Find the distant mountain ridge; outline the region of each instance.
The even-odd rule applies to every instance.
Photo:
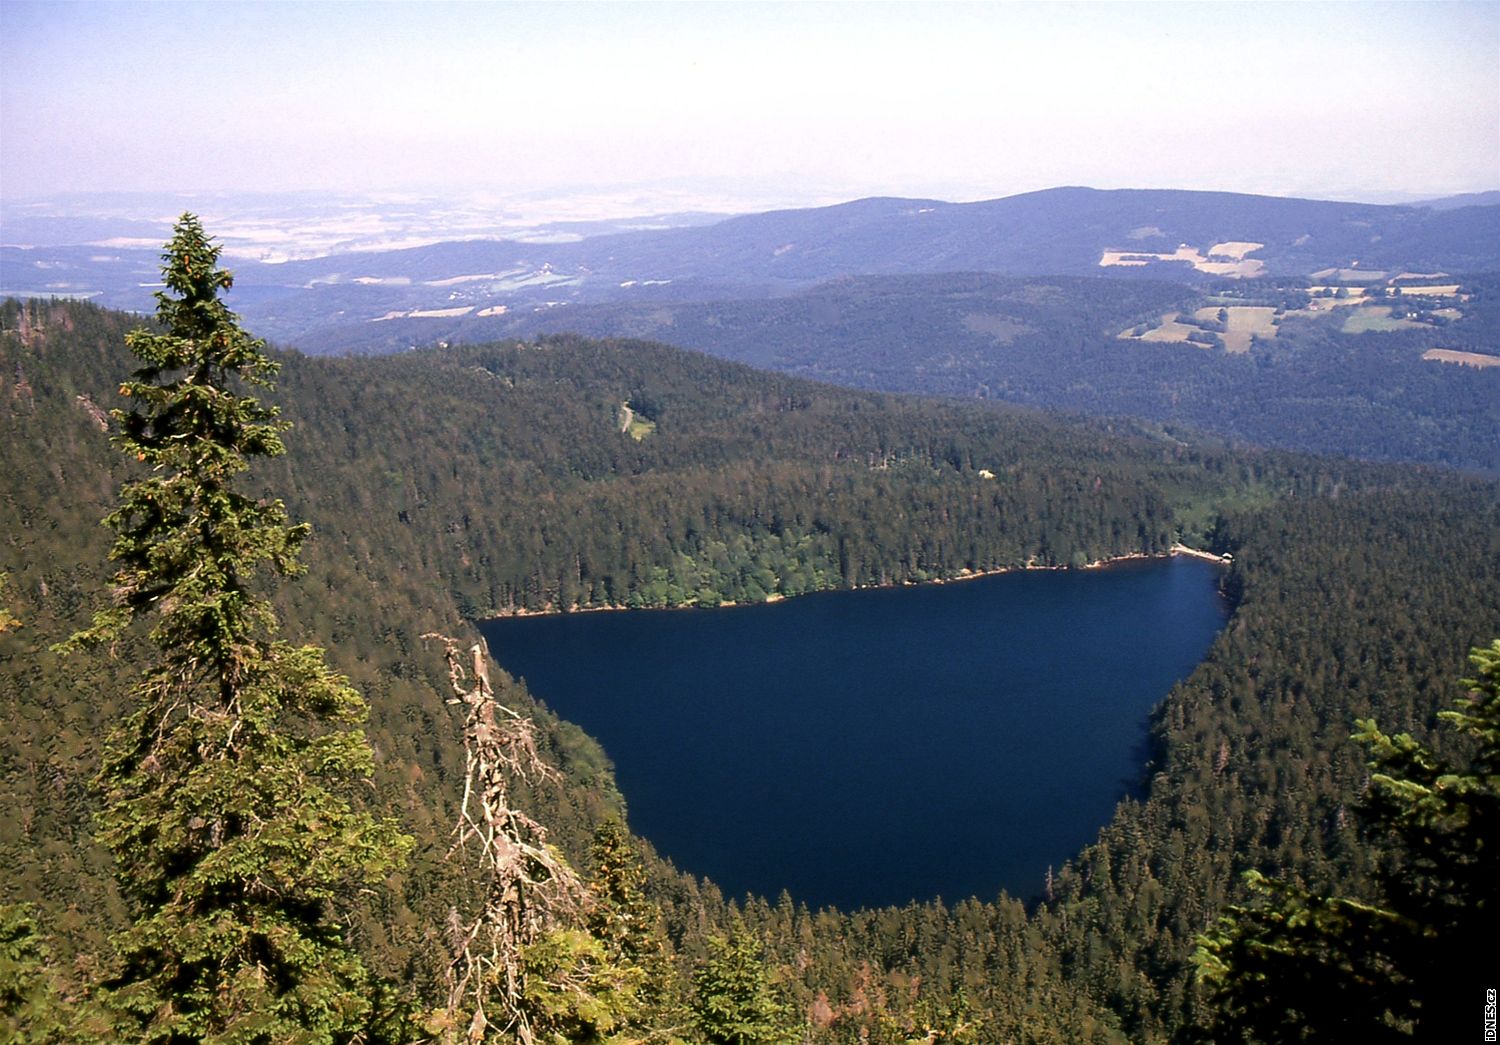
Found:
[[[1500,190],[1490,190],[1478,192],[1466,193],[1420,201],[1413,205],[1438,210],[1447,210],[1475,206],[1490,206],[1500,204]]]
[[[287,301],[287,295],[309,293],[320,299],[321,325],[406,311],[550,307],[570,303],[772,296],[844,276],[985,272],[1004,275],[1144,276],[1199,284],[1216,276],[1185,260],[1133,261],[1151,254],[1172,256],[1185,246],[1206,260],[1216,246],[1226,246],[1264,275],[1306,275],[1328,268],[1482,271],[1500,268],[1500,206],[1440,210],[1173,190],[1099,190],[1069,187],[971,203],[876,197],[821,208],[765,212],[698,227],[599,236],[564,245],[476,241],[249,268],[241,272],[241,286],[274,295],[273,305],[250,313],[262,328],[288,338],[307,328],[293,312],[315,303]],[[1110,251],[1124,261],[1104,266]]]
[[[352,254],[275,266],[278,284],[334,278],[355,267],[368,274],[428,279],[455,275],[455,269],[530,264],[585,272],[594,277],[809,282],[845,275],[911,274],[947,271],[983,271],[1017,275],[1096,274],[1104,250],[1175,248],[1180,242],[1206,250],[1215,243],[1243,241],[1264,243],[1260,255],[1269,274],[1305,274],[1327,266],[1429,264],[1472,270],[1492,268],[1500,261],[1500,204],[1469,214],[1452,214],[1423,206],[1388,206],[1182,190],[1105,190],[1067,186],[969,204],[877,196],[821,208],[775,211],[731,218],[706,226],[599,236],[570,244],[524,244],[507,241],[471,241],[371,254]],[[258,267],[254,280],[271,275]]]
[[[972,203],[875,197],[824,207],[750,214],[705,225],[598,235],[567,244],[469,239],[398,250],[342,254],[281,264],[238,264],[235,304],[255,330],[290,343],[311,329],[392,319],[514,312],[575,304],[771,297],[846,276],[977,272],[1019,276],[1113,276],[1201,283],[1226,275],[1304,276],[1326,269],[1471,272],[1500,270],[1500,204],[1454,207],[1373,205],[1201,191],[1062,187]],[[0,250],[0,290],[33,292],[17,274],[44,271],[49,282],[74,292],[103,289],[97,300],[118,307],[150,307],[141,274],[149,258],[70,247],[48,251]]]

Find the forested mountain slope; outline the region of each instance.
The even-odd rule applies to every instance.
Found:
[[[1237,556],[1229,582],[1238,610],[1203,666],[1160,706],[1147,798],[1124,803],[1097,843],[1057,875],[1037,911],[1004,897],[850,914],[754,901],[743,906],[784,994],[815,1041],[904,1041],[932,1024],[959,1040],[1161,1040],[1194,1018],[1185,956],[1248,866],[1360,891],[1370,862],[1348,811],[1362,787],[1363,762],[1346,739],[1356,713],[1423,733],[1455,692],[1463,650],[1500,630],[1500,512],[1495,485],[1417,470],[1222,448],[1122,424],[1074,423],[990,405],[927,403],[831,389],[646,344],[561,338],[364,360],[285,359],[277,398],[291,421],[290,455],[251,477],[314,527],[307,577],[280,600],[292,637],[323,644],[370,698],[380,771],[371,804],[397,814],[420,842],[417,862],[368,903],[358,936],[376,966],[419,996],[436,981],[445,911],[461,881],[440,861],[461,763],[437,657],[417,636],[486,613],[579,605],[708,603],[855,584],[892,583],[1022,563],[1075,563],[1131,551],[1163,552],[1181,531]],[[99,729],[119,714],[125,645],[114,656],[63,663],[46,649],[97,603],[106,539],[98,524],[127,468],[108,451],[103,412],[129,365],[119,343],[132,319],[78,304],[6,304],[0,311],[0,468],[7,525],[0,556],[23,629],[0,636],[4,795],[0,857],[10,869],[0,899],[37,898],[66,950],[95,948],[118,908],[89,828]],[[592,824],[623,804],[598,745],[537,709],[521,687],[506,684],[504,699],[535,714],[567,781],[530,802],[577,860]],[[665,907],[683,981],[727,916],[718,894],[654,864],[652,895]]]
[[[1448,278],[1424,304],[1420,287],[1361,306],[1362,287],[1345,287],[1345,298],[1311,297],[1306,282],[1260,280],[1195,289],[1172,283],[1076,277],[1028,278],[956,273],[942,275],[862,277],[834,281],[778,298],[584,305],[500,315],[396,320],[380,324],[331,326],[308,336],[326,351],[389,351],[426,340],[471,341],[569,331],[588,335],[648,337],[764,368],[860,388],[992,399],[1098,415],[1123,415],[1217,432],[1227,437],[1302,451],[1433,462],[1494,472],[1500,469],[1500,366],[1462,366],[1433,359],[1432,349],[1476,353],[1475,361],[1500,360],[1500,283],[1494,275]],[[1416,310],[1421,319],[1389,318],[1393,308]],[[1224,342],[1243,321],[1247,325],[1230,352]]]

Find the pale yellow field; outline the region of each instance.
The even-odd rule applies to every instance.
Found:
[[[1342,299],[1328,298],[1314,298],[1306,309],[1294,310],[1288,314],[1299,315],[1314,315],[1327,314],[1338,308],[1361,305],[1367,302],[1360,297],[1356,296]]]
[[[1259,243],[1240,241],[1228,241],[1212,245],[1207,252],[1210,257],[1221,256],[1242,260],[1250,253],[1263,247],[1264,243]]]
[[[391,311],[376,319],[377,322],[406,318],[450,318],[464,315],[473,310],[474,306],[463,306],[451,308],[403,311]]]
[[[1386,279],[1390,273],[1385,271],[1367,270],[1356,268],[1330,268],[1311,274],[1311,279],[1344,282],[1353,282],[1370,283]]]
[[[1254,259],[1244,259],[1229,261],[1210,261],[1198,249],[1182,244],[1173,252],[1169,253],[1134,250],[1104,250],[1098,265],[1102,267],[1119,266],[1143,266],[1151,260],[1188,262],[1198,271],[1208,274],[1237,278],[1252,278],[1261,274],[1264,269],[1264,262]],[[1246,246],[1257,249],[1259,244],[1222,244],[1218,246]]]
[[[1347,296],[1342,298],[1332,297],[1312,297],[1307,308],[1289,311],[1287,315],[1300,316],[1310,316],[1327,315],[1336,309],[1362,305],[1367,303],[1365,287],[1347,287]],[[1313,286],[1308,289],[1313,294],[1325,289],[1337,291],[1338,287]]]
[[[1422,354],[1422,359],[1451,363],[1479,368],[1484,368],[1500,366],[1500,356],[1486,354],[1434,348],[1426,351]]]
[[[1448,285],[1418,286],[1400,286],[1402,296],[1416,295],[1421,296],[1455,296],[1459,290],[1459,285],[1455,284]]]
[[[1187,342],[1190,334],[1197,331],[1197,327],[1186,325],[1178,322],[1179,313],[1171,312],[1162,316],[1160,325],[1136,338],[1132,333],[1133,328],[1127,330],[1118,335],[1119,338],[1155,342]]]
[[[1195,264],[1195,268],[1204,273],[1235,278],[1253,278],[1263,273],[1265,267],[1263,261],[1256,259],[1245,259],[1240,261],[1226,262],[1205,261]]]

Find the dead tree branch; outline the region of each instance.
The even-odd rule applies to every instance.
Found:
[[[483,889],[479,908],[467,920],[454,908],[449,922],[448,1013],[454,1019],[467,1019],[464,1041],[482,1042],[489,1027],[529,1045],[536,1041],[523,1004],[524,986],[521,959],[523,949],[576,910],[583,894],[583,886],[564,858],[547,843],[545,828],[513,805],[509,789],[513,781],[530,784],[558,776],[538,753],[533,720],[495,701],[481,643],[470,646],[468,669],[457,641],[432,632],[422,638],[443,641],[453,695],[446,703],[464,706],[465,785],[449,857],[476,858]]]

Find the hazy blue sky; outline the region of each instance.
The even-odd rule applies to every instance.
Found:
[[[0,192],[12,197],[65,190],[480,188],[499,192],[708,179],[844,196],[883,193],[974,199],[1060,184],[1188,187],[1371,199],[1401,193],[1439,194],[1500,187],[1500,2],[1151,4],[771,4],[35,3],[0,1]]]

